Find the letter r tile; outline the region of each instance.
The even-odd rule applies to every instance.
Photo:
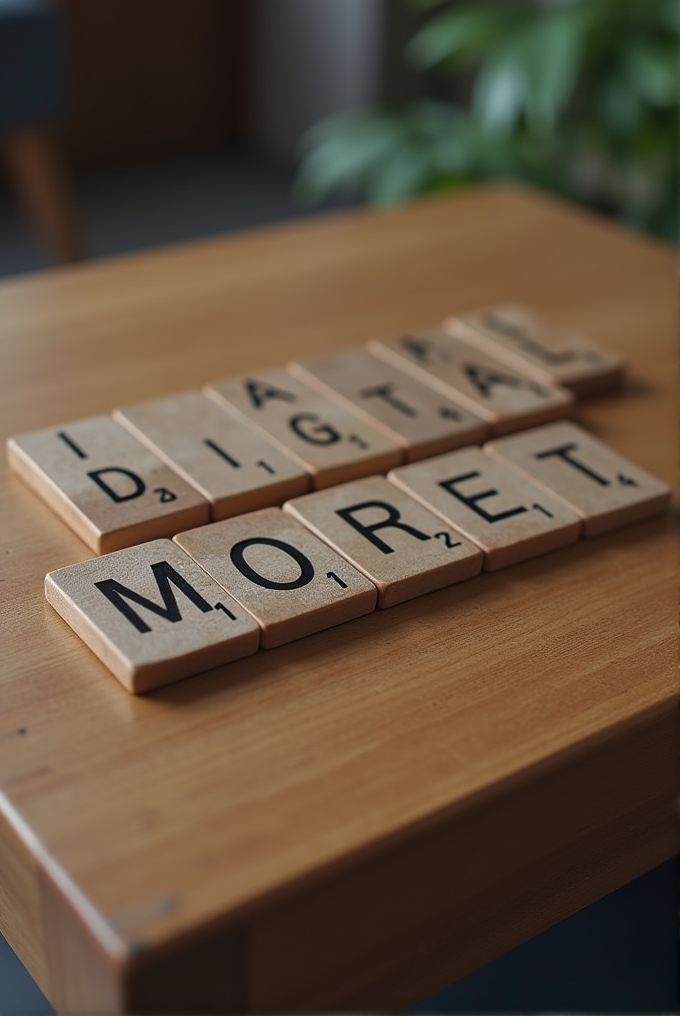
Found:
[[[269,508],[178,534],[174,541],[251,613],[262,629],[261,644],[263,648],[272,648],[373,611],[378,593],[371,582],[301,524],[277,508]]]
[[[532,481],[539,484],[553,496],[572,508],[583,520],[584,536],[594,536],[664,512],[668,509],[671,491],[668,486],[597,439],[581,427],[571,422],[542,426],[512,437],[497,440],[485,445],[484,451],[495,460],[512,466]]]
[[[481,551],[458,532],[448,527],[428,509],[380,475],[293,499],[284,505],[284,511],[299,519],[317,535],[345,557],[378,587],[378,606],[388,607],[472,577],[481,571],[483,556]]]
[[[109,416],[99,416],[9,438],[7,452],[11,468],[40,495],[61,518],[97,553],[105,553],[158,537],[171,536],[180,529],[206,522],[209,516],[209,503],[185,481]]]
[[[45,577],[45,593],[47,600],[129,691],[136,693],[147,691],[199,672],[252,654],[258,650],[260,631],[253,618],[172,541],[161,539],[123,550],[51,572]]]
[[[399,468],[387,475],[389,480],[424,504],[452,526],[465,534],[484,551],[484,570],[493,571],[569,544],[578,540],[581,524],[577,514],[543,489],[510,467],[494,460],[480,449],[470,448]]]

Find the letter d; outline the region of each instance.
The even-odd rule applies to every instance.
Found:
[[[87,474],[100,488],[105,493],[116,503],[121,503],[133,499],[142,495],[146,490],[145,484],[141,478],[134,473],[122,467],[109,467],[88,472]],[[110,473],[120,474],[128,478],[135,488],[126,493],[120,493],[114,489],[102,478],[102,474],[112,474]]]

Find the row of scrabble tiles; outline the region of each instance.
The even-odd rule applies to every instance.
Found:
[[[574,402],[574,392],[592,394],[620,383],[624,367],[618,358],[581,338],[565,335],[524,308],[500,307],[444,322],[444,326],[290,364],[286,368],[233,378],[207,386],[203,392],[185,392],[117,409],[112,416],[95,417],[13,437],[8,442],[9,463],[97,553],[104,553],[193,527],[284,502],[290,498],[418,460],[568,415]]]
[[[558,422],[397,468],[386,476],[372,476],[291,499],[280,508],[268,508],[179,533],[173,540],[157,540],[64,568],[46,575],[46,598],[130,691],[142,692],[208,668],[286,643],[370,612],[473,577],[483,569],[493,571],[664,511],[669,503],[670,488],[571,422]]]

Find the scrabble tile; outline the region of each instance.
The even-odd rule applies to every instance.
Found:
[[[484,551],[484,569],[493,571],[566,545],[578,539],[581,523],[577,514],[510,467],[496,461],[479,449],[472,448],[450,453],[431,460],[402,467],[388,474],[388,479],[424,504],[452,526],[466,535]]]
[[[328,396],[341,399],[355,412],[360,414],[403,447],[406,461],[414,461],[468,445],[481,443],[489,432],[488,425],[461,406],[402,371],[362,349],[349,349],[288,364],[288,369],[301,379]]]
[[[477,350],[441,329],[431,329],[384,340],[374,340],[369,343],[370,351],[403,369],[407,369],[425,382],[466,407],[489,423],[494,434],[506,433],[532,425],[568,415],[574,400],[572,393],[563,388],[546,386],[509,367],[484,351]]]
[[[471,577],[481,572],[483,556],[477,547],[383,477],[375,476],[294,499],[284,504],[284,511],[294,516],[363,573],[378,588],[378,606],[388,607]]]
[[[452,336],[458,336],[544,384],[560,384],[582,395],[592,395],[618,388],[623,380],[624,364],[619,356],[576,334],[571,333],[541,318],[526,308],[517,306],[500,306],[486,309],[459,317],[450,317],[444,323],[444,327]]]
[[[509,464],[573,509],[583,520],[584,536],[594,536],[667,511],[670,500],[670,487],[616,452],[578,425],[566,422],[536,428],[519,435],[494,441],[485,446],[484,451],[497,461]]]
[[[77,421],[64,425],[9,438],[7,448],[9,464],[95,552],[104,553],[157,537],[170,536],[181,529],[202,524],[209,518],[209,504],[195,490],[122,427],[107,415]]]
[[[278,504],[309,490],[310,480],[308,473],[257,430],[232,417],[214,401],[198,392],[185,392],[116,409],[113,417],[176,471],[210,503],[212,521]]]
[[[269,508],[176,535],[175,541],[252,614],[262,630],[261,643],[262,648],[272,648],[371,612],[376,605],[377,591],[373,584],[301,524],[277,508]]]
[[[143,692],[257,652],[261,632],[252,617],[172,541],[160,539],[50,572],[45,578],[45,594],[48,601],[130,692]]]
[[[277,369],[218,382],[205,388],[206,393],[217,400],[231,412],[247,422],[260,428],[273,439],[312,475],[312,488],[318,489],[377,472],[384,472],[403,461],[403,454],[399,445],[384,434],[282,369]]]

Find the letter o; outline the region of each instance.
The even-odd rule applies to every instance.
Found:
[[[241,540],[231,548],[230,557],[233,564],[248,580],[264,588],[278,590],[287,590],[301,588],[306,585],[313,579],[315,572],[312,564],[306,556],[294,546],[274,538],[258,537]],[[289,582],[277,582],[259,574],[245,559],[245,550],[251,545],[264,545],[274,547],[288,554],[298,565],[300,569],[300,574],[298,578]]]

